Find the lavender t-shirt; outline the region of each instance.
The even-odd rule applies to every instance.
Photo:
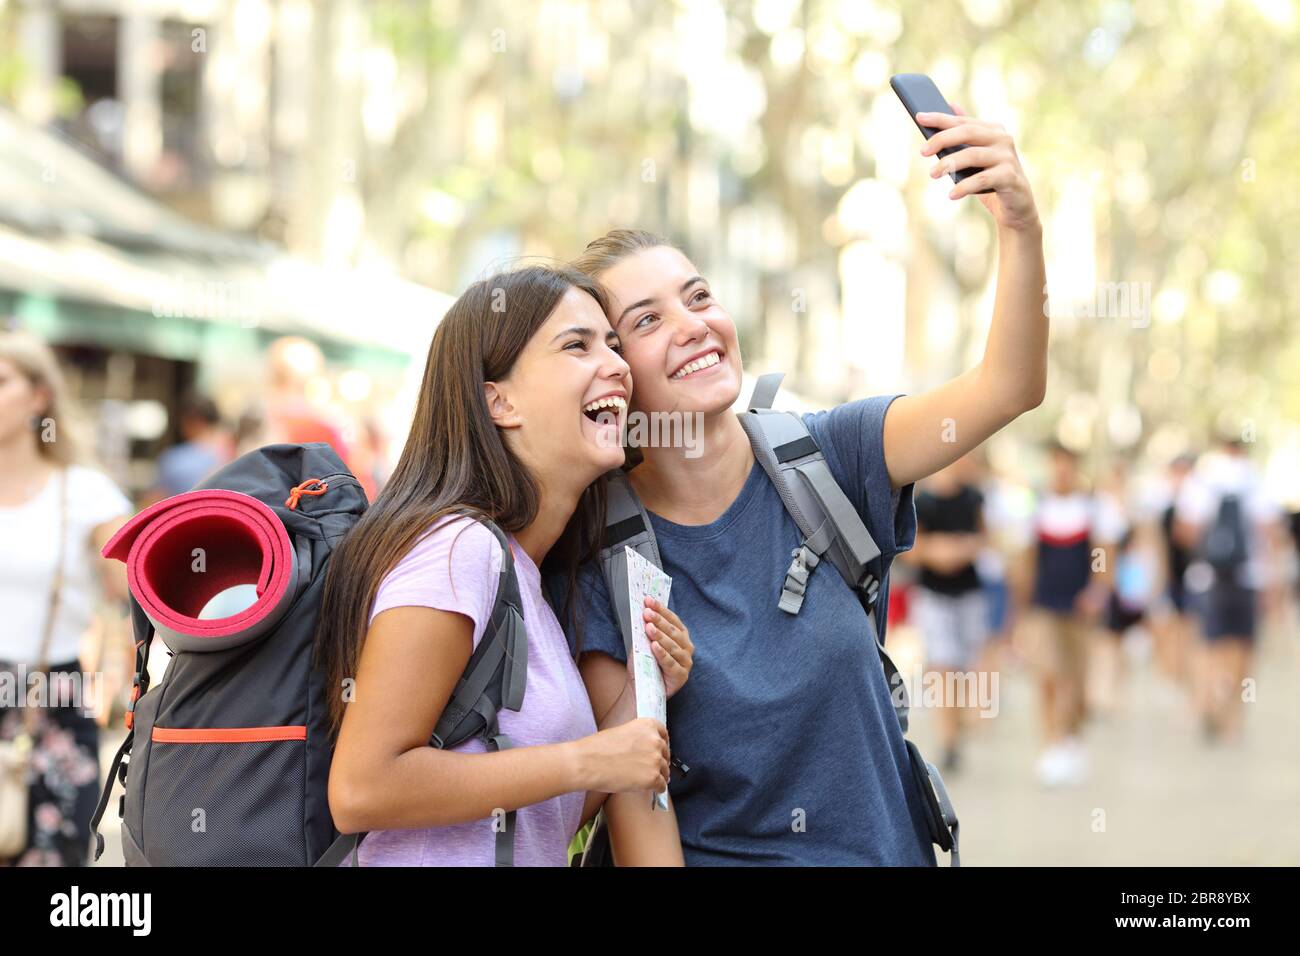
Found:
[[[381,611],[400,606],[423,606],[462,614],[473,620],[473,646],[477,649],[493,609],[501,552],[497,541],[485,527],[468,517],[441,518],[433,532],[425,535],[382,581],[370,612],[371,622]],[[596,729],[588,695],[551,606],[542,598],[540,573],[532,559],[510,538],[528,638],[527,686],[522,710],[500,712],[499,727],[519,748],[566,741],[593,734]],[[494,862],[495,835],[490,817],[444,827],[371,831],[360,846],[359,861],[362,866],[491,866]],[[514,855],[517,866],[566,866],[568,845],[580,825],[585,792],[577,791],[517,810]],[[481,739],[474,738],[453,749],[458,752],[483,753],[487,749]]]

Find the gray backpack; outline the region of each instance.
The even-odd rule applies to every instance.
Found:
[[[778,607],[793,616],[802,608],[810,573],[824,560],[829,560],[862,603],[903,733],[908,731],[909,703],[906,685],[883,645],[885,611],[880,602],[880,551],[856,510],[832,475],[819,447],[798,413],[774,411],[771,407],[784,375],[777,373],[760,376],[749,403],[749,412],[739,415],[755,456],[773,484],[804,539],[791,552],[792,560],[780,589]],[[631,547],[658,567],[662,565],[652,525],[625,473],[616,470],[609,477],[604,547],[600,553],[601,566],[628,654],[631,650],[632,610],[629,606],[626,547]],[[932,842],[951,854],[951,866],[959,866],[958,821],[938,769],[924,760],[914,742],[905,739],[915,783],[923,798]],[[606,828],[602,810],[580,860],[583,866],[613,865]],[[690,770],[674,760],[674,764],[683,774]]]

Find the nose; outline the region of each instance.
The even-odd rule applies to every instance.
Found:
[[[630,375],[630,367],[623,357],[613,349],[607,346],[605,348],[606,355],[599,374],[603,378],[621,382]]]
[[[695,341],[705,338],[709,331],[709,326],[699,315],[688,309],[682,308],[674,317],[674,344],[679,345],[688,345]]]

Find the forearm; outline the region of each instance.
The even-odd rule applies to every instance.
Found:
[[[605,807],[613,853],[618,866],[685,866],[674,809],[670,798],[668,811],[653,809],[651,805],[652,795],[648,792],[628,792],[611,795]]]
[[[1006,424],[1024,411],[1041,403],[1046,390],[1048,330],[1046,279],[1041,226],[1036,223],[1016,229],[999,228],[999,266],[992,320],[980,369],[981,398],[999,410]]]
[[[460,753],[424,746],[404,752],[380,766],[342,779],[331,775],[330,808],[342,832],[446,826],[491,817],[495,811],[514,810],[588,787],[576,741],[564,743],[515,748],[491,753]]]
[[[598,730],[604,730],[621,724],[636,718],[635,700],[630,685],[615,703],[608,713],[598,720]],[[585,798],[581,820],[583,825],[590,821],[605,804],[610,794],[602,791],[588,791]]]
[[[1041,403],[1045,389],[1048,327],[1041,229],[1036,223],[1016,229],[999,229],[999,268],[994,313],[983,357],[980,364],[935,389],[913,396],[903,396],[892,403],[886,416],[884,434],[886,463],[893,487],[898,488],[937,472],[973,449],[1025,411]]]

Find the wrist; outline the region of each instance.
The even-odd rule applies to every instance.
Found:
[[[999,224],[998,229],[999,240],[1026,242],[1041,242],[1043,230],[1036,209],[1029,218],[1019,220],[1013,223]]]
[[[563,743],[559,745],[565,768],[564,773],[565,779],[573,784],[571,790],[576,791],[589,790],[593,789],[590,771],[590,765],[587,756],[587,741],[591,738],[585,737]]]

